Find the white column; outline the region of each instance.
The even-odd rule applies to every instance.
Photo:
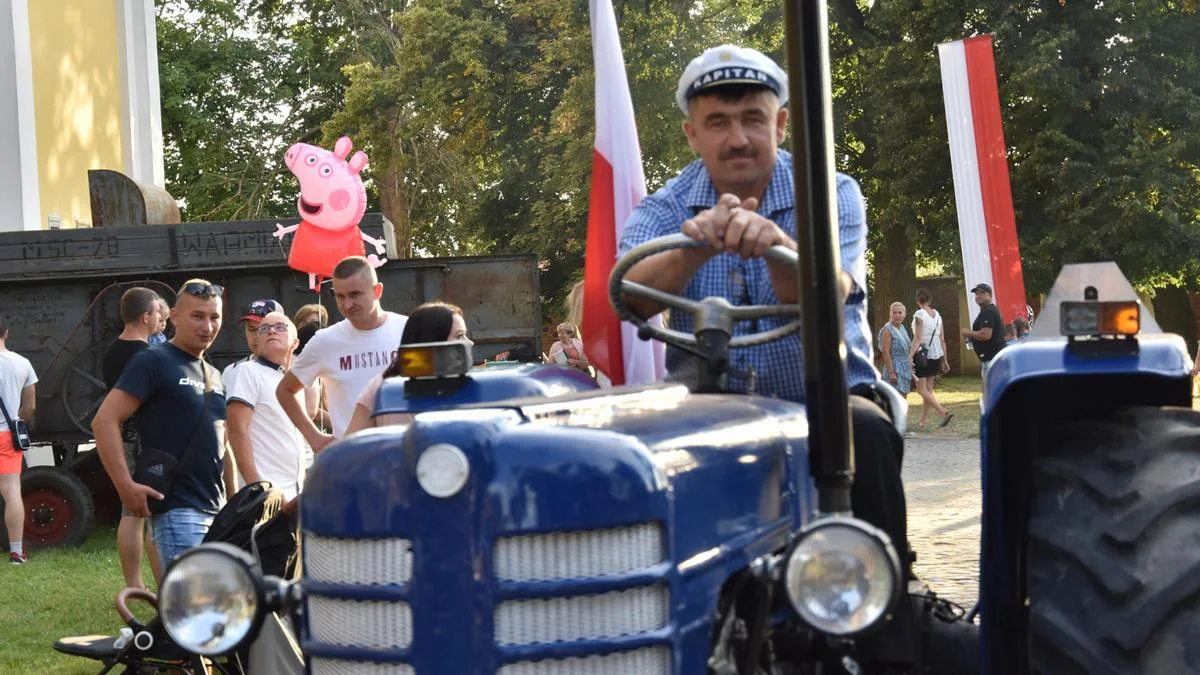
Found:
[[[156,27],[153,0],[117,0],[122,101],[123,151],[124,173],[133,179],[165,188]]]
[[[0,154],[0,204],[7,205],[0,217],[0,231],[39,230],[43,228],[40,211],[35,113],[27,0],[0,0],[0,146],[9,150]]]

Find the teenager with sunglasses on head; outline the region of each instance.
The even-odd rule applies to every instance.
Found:
[[[468,336],[464,317],[460,308],[454,305],[442,302],[430,302],[417,307],[409,317],[400,341],[401,346],[415,344],[450,341],[462,341],[473,345]],[[376,426],[376,421],[372,416],[377,392],[386,378],[400,377],[398,359],[394,359],[385,371],[371,380],[358,399],[351,421],[347,427],[346,434]]]
[[[224,429],[226,406],[221,375],[203,359],[219,333],[223,319],[222,287],[201,279],[191,279],[180,288],[171,315],[175,336],[157,348],[142,350],[131,359],[96,414],[92,426],[100,458],[123,503],[133,516],[151,518],[153,535],[163,568],[184,551],[201,543],[213,519],[234,486],[233,463],[225,461]],[[133,415],[142,447],[136,468],[127,466],[124,453],[120,426]]]

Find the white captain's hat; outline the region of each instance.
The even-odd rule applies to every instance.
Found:
[[[676,101],[683,113],[688,114],[688,99],[710,88],[736,84],[754,84],[766,87],[774,91],[782,105],[786,104],[788,96],[788,76],[777,63],[756,49],[727,44],[708,49],[689,63],[680,79],[676,93]]]

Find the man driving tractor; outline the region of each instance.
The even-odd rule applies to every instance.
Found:
[[[667,251],[636,263],[626,275],[627,280],[695,300],[716,296],[736,305],[772,305],[797,302],[797,269],[763,257],[772,245],[797,250],[792,154],[778,147],[786,135],[788,83],[785,71],[758,50],[725,44],[708,50],[689,63],[679,82],[675,99],[686,117],[681,127],[698,158],[636,208],[626,225],[618,248],[621,257],[642,243],[679,231],[705,246]],[[866,220],[864,200],[856,180],[838,172],[836,182],[847,372],[854,443],[855,473],[851,496],[855,515],[887,533],[901,559],[902,570],[912,579],[912,557],[907,544],[906,506],[901,474],[903,438],[893,425],[876,388],[880,378],[872,363],[866,312]],[[780,339],[732,352],[726,389],[754,393],[804,403],[805,397],[800,334],[794,332]],[[667,347],[668,379],[695,384],[696,359],[680,349]],[[775,316],[737,323],[733,335],[746,335],[780,328],[795,317]],[[630,308],[645,319],[665,309],[652,300],[630,294],[622,296]],[[686,312],[670,312],[670,327],[689,334],[695,330],[694,317]],[[904,631],[895,623],[887,632]]]

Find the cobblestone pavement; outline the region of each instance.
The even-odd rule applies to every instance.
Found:
[[[980,447],[978,439],[939,438],[919,435],[906,437],[903,473],[907,498],[910,545],[917,551],[916,572],[937,594],[970,608],[977,600],[981,496],[979,463]]]

